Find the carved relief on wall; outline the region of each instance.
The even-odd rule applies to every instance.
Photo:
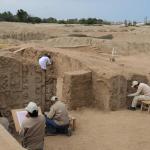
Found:
[[[9,66],[10,60],[5,57],[1,56],[0,59],[0,68],[6,68],[11,66]]]
[[[0,93],[1,91],[5,91],[9,90],[9,75],[7,74],[0,74]]]

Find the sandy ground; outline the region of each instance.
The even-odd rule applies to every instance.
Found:
[[[45,150],[92,150],[90,149],[97,150],[148,150],[150,147],[150,130],[149,126],[150,122],[150,117],[148,113],[149,112],[141,112],[140,110],[134,111],[125,110],[110,112],[102,112],[97,110],[89,109],[85,109],[77,112],[72,112],[72,113],[77,119],[77,128],[76,130],[71,137],[64,136],[62,135],[46,137],[45,140]]]

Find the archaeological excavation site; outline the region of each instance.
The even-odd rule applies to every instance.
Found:
[[[49,111],[50,105],[49,101],[51,97],[55,95],[66,104],[68,109],[77,119],[77,128],[73,136],[69,139],[61,139],[63,137],[45,138],[45,150],[52,149],[57,145],[56,140],[59,143],[55,150],[60,150],[59,144],[65,142],[69,144],[61,149],[68,150],[89,150],[95,146],[95,150],[99,150],[99,146],[104,145],[104,150],[116,150],[116,147],[107,146],[107,140],[112,141],[111,144],[116,142],[114,137],[117,135],[119,139],[123,138],[125,140],[128,136],[126,134],[130,129],[124,127],[127,122],[130,128],[134,124],[129,124],[132,120],[136,119],[135,124],[141,124],[145,127],[141,120],[138,120],[139,115],[142,119],[142,114],[139,112],[132,114],[126,110],[131,103],[131,99],[127,97],[128,93],[134,92],[131,86],[131,81],[136,80],[149,84],[150,78],[150,71],[148,66],[150,66],[149,55],[150,47],[150,43],[148,38],[150,34],[146,27],[128,28],[117,26],[88,26],[72,25],[68,26],[64,25],[32,25],[13,23],[11,27],[9,23],[1,23],[0,26],[0,110],[3,116],[7,117],[10,123],[10,132],[14,137],[16,134],[14,123],[11,112],[12,109],[18,109],[25,108],[30,101],[36,102],[41,108],[42,112]],[[52,58],[52,65],[49,65],[47,69],[46,76],[39,66],[38,59],[45,54],[49,54]],[[115,57],[115,61],[110,61],[113,48],[117,49],[117,56]],[[88,144],[94,138],[94,144]],[[131,137],[137,136],[137,142],[139,138],[137,135],[131,135]],[[127,145],[132,144],[128,141],[125,141]],[[7,133],[1,133],[8,137]],[[98,143],[99,139],[101,139],[102,143]],[[79,141],[79,147],[75,146]],[[4,29],[4,24],[8,30]],[[94,120],[92,124],[90,118]],[[112,133],[110,127],[114,129]],[[120,146],[125,143],[120,142]],[[16,148],[17,150],[21,150],[21,148]],[[123,115],[127,119],[122,118]],[[129,150],[133,150],[132,148],[128,148]],[[142,33],[143,38],[140,38]],[[87,127],[85,130],[85,123]],[[110,34],[112,39],[110,39]],[[118,149],[122,150],[126,149]]]
[[[0,80],[0,100],[1,98],[0,108],[3,114],[8,117],[12,124],[12,131],[13,129],[13,123],[11,115],[11,109],[24,108],[30,101],[34,101],[42,108],[43,112],[48,111],[50,107],[49,100],[53,95],[57,95],[61,100],[65,102],[70,110],[75,110],[79,108],[85,107],[90,108],[96,108],[100,110],[109,111],[113,111],[126,108],[128,104],[127,100],[126,102],[127,91],[133,90],[130,87],[132,80],[142,81],[147,83],[148,81],[146,76],[132,74],[130,77],[116,71],[120,67],[115,65],[114,72],[107,72],[103,66],[104,64],[98,68],[102,71],[100,73],[81,60],[75,57],[68,55],[68,53],[61,53],[61,49],[57,48],[47,49],[41,49],[37,47],[28,47],[22,48],[18,47],[14,47],[6,50],[1,54],[0,59],[0,73],[1,71]],[[52,56],[53,64],[48,67],[46,75],[46,78],[38,63],[38,59],[44,54],[48,54]]]

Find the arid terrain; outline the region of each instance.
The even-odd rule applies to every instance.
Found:
[[[84,109],[84,110],[73,112],[74,116],[76,116],[77,120],[77,128],[76,130],[71,137],[63,136],[58,136],[46,137],[45,140],[45,149],[48,150],[50,149],[55,150],[92,150],[90,149],[99,150],[148,150],[150,146],[149,139],[150,141],[149,131],[150,133],[149,125],[150,121],[148,112],[134,111],[135,112],[126,110],[109,112],[102,112],[98,110]]]
[[[0,57],[1,63],[3,63],[2,57],[6,57],[8,62],[14,59],[24,64],[26,64],[29,69],[18,67],[21,73],[18,75],[19,83],[15,80],[12,86],[17,94],[15,95],[18,101],[12,103],[8,97],[9,93],[3,95],[3,92],[10,90],[10,95],[13,97],[11,89],[0,89],[0,95],[1,99],[8,99],[6,104],[3,100],[0,104],[0,106],[8,115],[7,110],[14,108],[24,106],[28,101],[24,101],[24,99],[32,98],[36,98],[36,103],[44,105],[38,98],[45,99],[33,94],[34,90],[32,90],[40,87],[43,81],[40,77],[40,73],[38,69],[34,72],[33,70],[32,63],[36,66],[38,62],[37,59],[44,51],[52,53],[54,64],[53,71],[54,79],[57,80],[57,89],[54,90],[53,86],[56,86],[55,80],[51,80],[49,90],[48,96],[52,96],[52,94],[58,94],[58,96],[64,100],[68,96],[69,105],[77,110],[71,111],[71,114],[77,118],[77,126],[76,130],[71,137],[63,136],[53,136],[45,138],[45,150],[101,150],[149,150],[150,146],[149,125],[150,122],[149,115],[146,111],[142,112],[140,110],[132,112],[134,111],[125,110],[129,104],[127,97],[128,92],[132,92],[130,86],[133,79],[149,83],[150,79],[150,26],[136,26],[124,27],[123,25],[97,26],[72,25],[54,24],[35,24],[13,23],[0,22]],[[69,90],[63,95],[62,90],[71,87],[67,82],[75,75],[79,77],[81,76],[77,81],[78,85],[72,82],[75,87],[72,91],[76,91],[71,98],[71,94],[66,96],[66,94]],[[110,61],[111,55],[113,48],[117,51],[116,55],[115,62]],[[8,74],[7,69],[4,69],[5,65],[0,67],[0,72]],[[28,88],[25,89],[26,83],[26,79],[24,82],[24,77],[29,80]],[[63,88],[61,80],[65,77],[64,83],[67,87]],[[33,79],[38,83],[35,88]],[[19,98],[22,99],[22,92],[24,102],[20,102]],[[19,78],[23,76],[23,81]],[[10,72],[14,68],[10,68]],[[67,76],[65,72],[69,72]],[[87,86],[83,86],[84,82]],[[21,86],[14,86],[18,84]],[[81,80],[85,81],[80,83]],[[86,70],[86,72],[81,70]],[[35,79],[33,78],[35,74]]]

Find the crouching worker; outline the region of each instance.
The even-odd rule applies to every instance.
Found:
[[[48,135],[65,134],[69,136],[71,136],[71,131],[69,127],[69,118],[67,109],[65,105],[62,101],[58,100],[59,99],[55,96],[54,95],[51,99],[52,106],[51,107],[49,112],[45,113],[46,121],[46,134]]]
[[[128,108],[131,110],[136,110],[136,108],[138,101],[145,100],[150,100],[150,86],[146,85],[148,84],[137,82],[139,81],[133,81],[132,84],[132,86],[130,86],[138,91],[132,94],[127,95],[130,97],[134,97],[132,103],[132,105]]]
[[[26,109],[27,113],[26,118],[23,122],[21,128],[20,135],[22,139],[22,141],[23,147],[24,147],[29,150],[43,150],[44,144],[45,127],[45,117],[42,115],[38,115],[38,108],[35,102],[30,102],[25,109]]]

